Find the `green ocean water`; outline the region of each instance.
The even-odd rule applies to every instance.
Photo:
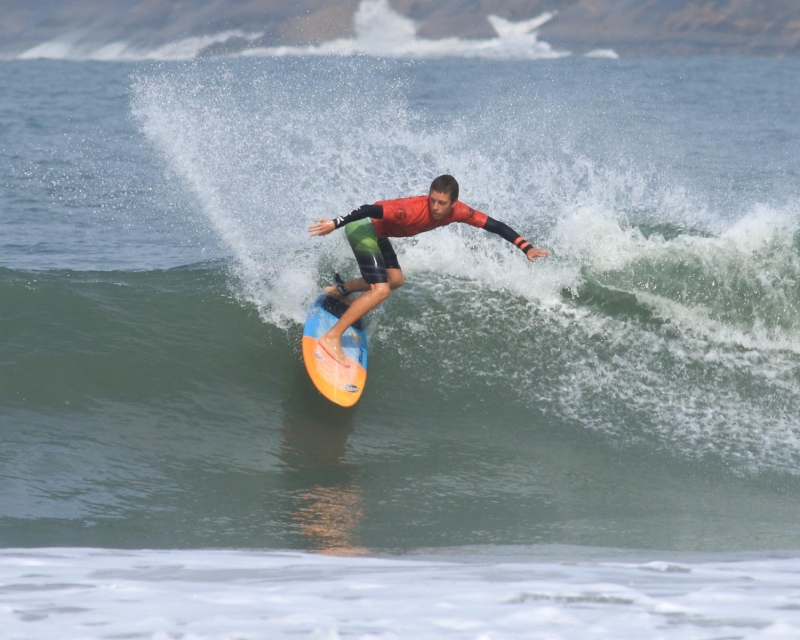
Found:
[[[0,419],[0,544],[8,546],[56,546],[407,551],[479,547],[486,552],[551,545],[688,552],[796,550],[798,542],[800,331],[797,152],[800,135],[796,61],[727,58],[629,61],[563,60],[519,63],[455,60],[410,63],[359,59],[218,60],[163,64],[5,62],[0,65]],[[353,410],[339,410],[319,397],[304,372],[299,344],[306,307],[335,270],[356,274],[344,237],[311,240],[304,231],[313,218],[338,216],[366,202],[424,192],[432,176],[445,171],[459,177],[464,201],[511,225],[554,256],[531,265],[500,239],[473,229],[453,227],[395,243],[408,283],[369,318],[370,376],[363,398]]]

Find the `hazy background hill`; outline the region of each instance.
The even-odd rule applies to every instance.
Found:
[[[539,30],[539,38],[558,48],[581,52],[596,48],[612,48],[622,55],[749,54],[762,55],[798,55],[800,51],[800,0],[388,0],[393,10],[416,21],[419,37],[433,39],[453,37],[481,39],[497,35],[486,17],[493,14],[517,22],[551,11],[558,15]],[[216,36],[198,48],[208,54],[241,49],[247,46],[295,45],[352,37],[358,0],[107,0],[0,0],[0,54],[10,58],[43,43],[89,43],[113,46],[120,43],[146,50],[189,37]]]

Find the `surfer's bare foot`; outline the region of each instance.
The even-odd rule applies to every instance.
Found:
[[[336,286],[331,285],[324,288],[323,293],[327,296],[334,298],[342,302],[347,305],[350,305],[353,300],[352,295],[343,296],[340,292]]]
[[[342,349],[340,340],[330,337],[327,333],[319,338],[320,346],[334,359],[341,365],[349,368],[350,364]]]

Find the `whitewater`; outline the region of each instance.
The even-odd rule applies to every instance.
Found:
[[[121,552],[73,549],[51,549],[40,551],[7,550],[0,553],[0,576],[11,583],[4,587],[4,632],[8,638],[114,638],[118,637],[223,639],[230,638],[308,638],[334,640],[341,638],[447,638],[486,640],[514,639],[659,638],[796,638],[799,621],[796,586],[797,560],[707,562],[692,564],[668,562],[520,562],[512,559],[502,562],[370,558],[358,560],[289,553],[151,551]]]

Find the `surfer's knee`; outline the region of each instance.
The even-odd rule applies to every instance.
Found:
[[[390,288],[393,290],[399,288],[404,285],[405,281],[404,275],[401,270],[397,269],[387,269],[387,273],[389,281]]]
[[[383,302],[385,300],[390,296],[391,292],[391,288],[390,283],[377,283],[371,284],[371,292],[379,302]]]

